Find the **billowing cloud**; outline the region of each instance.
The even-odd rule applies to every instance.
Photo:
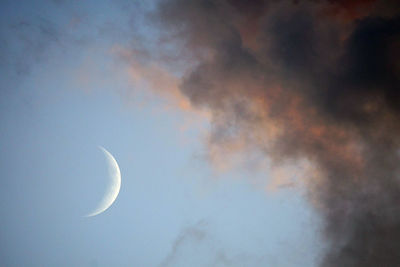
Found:
[[[172,93],[189,100],[188,106],[209,111],[212,123],[209,147],[223,147],[227,152],[256,150],[276,164],[310,162],[313,167],[308,173],[309,199],[325,220],[325,236],[330,248],[321,262],[321,266],[392,266],[400,264],[400,186],[399,167],[400,123],[400,67],[399,63],[400,43],[400,5],[395,1],[247,1],[193,1],[172,0],[161,2],[154,17],[162,28],[163,44],[171,54],[171,44],[180,59],[175,66],[168,56],[169,69],[179,74],[172,81],[162,72],[155,74],[162,85],[174,84],[179,88]],[[182,64],[182,57],[188,62]]]

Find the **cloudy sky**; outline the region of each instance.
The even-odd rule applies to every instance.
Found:
[[[206,1],[167,0],[163,1],[63,1],[4,1],[0,5],[0,164],[3,174],[0,179],[0,266],[327,266],[396,266],[400,264],[400,179],[399,175],[400,117],[400,7],[397,1],[339,1],[242,1],[238,0]],[[109,180],[106,159],[98,146],[106,148],[118,162],[122,177],[122,185],[116,201],[103,213],[92,217],[83,217],[94,210],[105,194]]]

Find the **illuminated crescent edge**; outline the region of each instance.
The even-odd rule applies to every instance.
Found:
[[[119,167],[117,162],[110,152],[109,152],[103,147],[99,146],[99,147],[105,155],[107,159],[108,163],[108,170],[111,180],[108,186],[108,189],[106,193],[96,209],[92,212],[83,217],[90,217],[95,216],[103,212],[109,208],[113,203],[117,197],[119,193],[121,185],[121,175]]]

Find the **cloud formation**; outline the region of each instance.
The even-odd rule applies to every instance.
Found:
[[[239,253],[226,250],[218,239],[218,236],[212,231],[209,223],[203,220],[198,222],[183,229],[182,230],[175,240],[170,251],[159,265],[160,267],[177,266],[230,266],[234,267],[239,266],[264,266],[275,265],[279,266],[285,263],[274,258],[274,256],[268,254],[260,256],[249,255],[245,253]]]
[[[211,113],[212,125],[211,144],[245,151],[249,148],[257,150],[277,164],[307,160],[313,164],[312,178],[308,183],[310,201],[325,219],[325,235],[329,248],[320,266],[394,266],[400,264],[400,187],[399,178],[400,110],[400,5],[395,1],[270,1],[256,0],[194,1],[171,0],[160,2],[155,17],[164,31],[165,46],[172,42],[180,51],[179,55],[187,60],[187,65],[177,64],[183,73],[179,89],[193,107],[207,110]]]

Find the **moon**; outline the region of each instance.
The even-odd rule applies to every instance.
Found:
[[[107,160],[109,177],[110,179],[108,184],[106,193],[105,194],[95,210],[88,214],[83,217],[90,217],[95,216],[103,212],[109,208],[113,203],[116,199],[119,193],[121,185],[121,175],[119,167],[117,162],[110,152],[109,152],[103,147],[99,146],[99,148],[104,154]]]

